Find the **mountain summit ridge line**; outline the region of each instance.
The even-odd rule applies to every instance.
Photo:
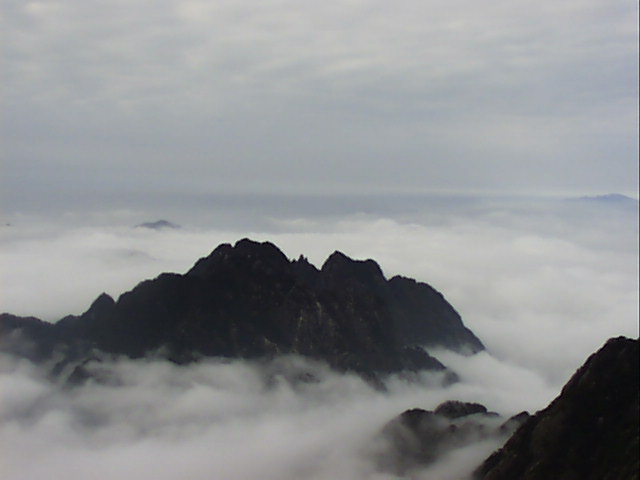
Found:
[[[53,324],[6,314],[0,315],[1,349],[36,359],[51,358],[55,352],[64,351],[67,358],[78,359],[90,356],[93,350],[137,359],[161,350],[171,360],[182,363],[205,357],[254,358],[285,354],[296,354],[325,361],[333,368],[369,375],[425,369],[444,370],[444,366],[428,354],[425,347],[445,347],[459,352],[474,353],[484,349],[482,342],[464,325],[459,315],[440,293],[427,284],[397,275],[388,280],[374,260],[354,260],[337,251],[330,255],[319,270],[302,256],[291,261],[273,243],[253,241],[245,238],[233,244],[221,244],[184,274],[163,273],[153,279],[143,281],[116,300],[105,294],[100,295],[84,314],[65,317]]]

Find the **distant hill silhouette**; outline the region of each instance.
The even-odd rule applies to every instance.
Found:
[[[156,230],[169,229],[180,229],[180,226],[176,224],[166,220],[159,220],[152,222],[147,222],[136,225],[135,228],[144,228]]]
[[[105,294],[100,295],[83,315],[66,317],[52,325],[33,318],[22,318],[7,314],[0,315],[0,348],[38,361],[61,356],[67,361],[80,361],[99,352],[136,358],[158,354],[180,363],[189,362],[205,356],[236,358],[257,358],[285,354],[297,354],[325,361],[334,368],[369,375],[427,368],[441,370],[446,368],[421,347],[435,346],[472,354],[484,348],[481,342],[463,323],[459,315],[441,294],[425,283],[397,276],[387,280],[376,262],[354,260],[339,252],[334,252],[318,270],[303,257],[291,262],[274,244],[243,239],[234,245],[222,244],[208,256],[199,260],[186,274],[164,273],[154,279],[144,281],[115,300]]]
[[[638,205],[638,199],[634,198],[624,195],[616,193],[609,193],[609,194],[590,196],[585,196],[579,197],[575,199],[570,199],[575,201],[590,202],[604,204],[617,204]]]

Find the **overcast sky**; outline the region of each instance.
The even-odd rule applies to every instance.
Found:
[[[5,0],[2,15],[2,186],[7,204],[14,208],[28,197],[44,204],[64,192],[83,194],[258,192],[284,191],[345,192],[472,191],[546,193],[604,193],[615,191],[637,196],[638,58],[637,1],[625,0],[406,1],[398,3],[369,0],[302,2],[290,0],[233,1],[169,0]]]

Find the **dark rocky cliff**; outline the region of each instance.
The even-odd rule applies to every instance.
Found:
[[[477,337],[463,325],[461,318],[442,295],[426,284],[399,277],[388,280],[373,260],[357,261],[335,251],[319,270],[303,258],[291,262],[275,245],[243,239],[234,245],[222,244],[208,256],[199,260],[185,275],[164,273],[152,280],[144,281],[115,301],[106,294],[100,295],[83,315],[66,317],[52,325],[33,319],[23,319],[7,314],[0,315],[0,344],[4,350],[38,359],[50,358],[56,351],[77,359],[97,351],[137,358],[152,354],[161,354],[177,362],[186,362],[205,356],[253,358],[292,353],[326,361],[334,368],[368,374],[444,367],[420,346],[440,346],[464,352],[476,352],[484,348]]]
[[[501,449],[488,458],[475,474],[475,480],[632,480],[640,478],[639,413],[639,356],[638,341],[620,337],[610,340],[577,371],[558,396],[548,407],[534,415],[521,426]]]

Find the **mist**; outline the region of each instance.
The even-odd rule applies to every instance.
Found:
[[[126,210],[61,216],[60,221],[16,214],[0,233],[0,310],[54,321],[65,315],[82,313],[103,290],[115,297],[163,271],[183,272],[222,242],[234,243],[244,237],[274,242],[291,259],[305,254],[318,268],[335,249],[357,259],[374,258],[388,277],[398,274],[426,282],[444,294],[488,349],[470,358],[439,350],[432,353],[458,374],[461,382],[445,387],[425,373],[418,383],[394,376],[386,380],[387,392],[378,391],[356,376],[331,372],[327,367],[291,356],[275,364],[209,360],[184,368],[159,360],[133,361],[119,360],[92,366],[99,380],[71,390],[48,381],[33,365],[5,357],[0,360],[0,442],[3,452],[0,477],[13,480],[42,478],[54,472],[64,478],[245,479],[396,479],[376,468],[376,433],[384,424],[407,408],[432,409],[444,400],[476,401],[507,417],[523,410],[533,412],[546,406],[585,358],[612,336],[638,337],[638,204],[603,204],[595,202],[497,199],[457,202],[440,199],[407,208],[407,202],[391,201],[382,208],[364,208],[362,203],[320,208],[312,201],[267,216],[258,203],[203,211],[171,211],[171,220],[182,225],[180,229],[153,230],[133,227],[139,223],[165,217],[156,210]],[[462,479],[500,444],[490,440],[456,452],[414,476],[418,479]],[[297,370],[313,371],[314,382],[298,383],[291,380]]]
[[[184,368],[161,360],[134,361],[126,360],[90,365],[96,380],[71,388],[55,385],[44,379],[30,365],[3,359],[0,386],[4,398],[0,405],[0,441],[3,447],[2,479],[38,479],[53,473],[70,479],[151,478],[229,479],[392,479],[397,477],[378,468],[376,456],[385,449],[385,439],[378,435],[384,424],[406,409],[415,407],[432,408],[447,399],[473,396],[466,385],[440,386],[438,380],[425,373],[417,384],[398,377],[387,379],[387,392],[375,389],[357,376],[332,372],[326,366],[291,356],[269,363],[207,361]],[[498,438],[462,449],[463,463],[458,456],[452,462],[445,459],[432,467],[416,472],[417,478],[430,478],[431,469],[441,472],[437,478],[464,478],[441,475],[466,474],[500,444]],[[299,371],[312,372],[313,382],[298,382],[293,378]]]

